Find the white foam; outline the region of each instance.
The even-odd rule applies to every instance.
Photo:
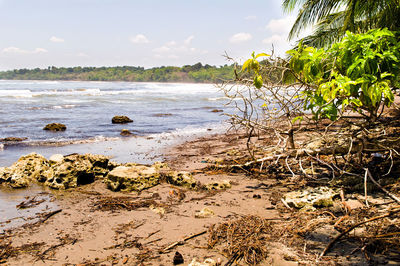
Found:
[[[0,97],[13,97],[24,98],[28,98],[32,97],[32,92],[29,90],[0,90]]]
[[[183,128],[172,130],[174,131],[160,133],[156,134],[152,134],[148,136],[156,139],[165,140],[169,140],[182,139],[184,140],[190,138],[194,138],[206,135],[211,134],[221,133],[227,130],[229,126],[225,123],[219,123],[215,124],[208,124],[204,126],[187,126]]]

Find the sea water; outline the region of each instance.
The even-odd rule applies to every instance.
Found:
[[[111,155],[118,161],[126,161],[133,160],[139,163],[145,163],[153,161],[161,147],[199,135],[219,132],[227,126],[222,124],[227,117],[218,112],[211,112],[215,109],[221,109],[229,113],[229,108],[224,106],[227,100],[217,86],[213,84],[104,82],[58,81],[14,81],[2,80],[0,84],[0,138],[13,137],[28,138],[22,142],[10,144],[4,143],[0,152],[0,166],[7,166],[23,155],[34,151],[47,156],[56,153],[90,152]],[[68,129],[63,132],[53,132],[42,130],[47,123],[64,123]],[[111,118],[116,115],[125,115],[131,118],[135,122],[127,124],[111,124]],[[122,129],[129,129],[136,137],[128,140],[119,136]],[[64,145],[72,143],[81,143],[78,145]]]
[[[224,122],[227,118],[220,112],[212,112],[216,109],[229,113],[230,109],[223,105],[227,100],[215,84],[134,83],[130,82],[33,81],[10,81],[2,80],[0,84],[0,138],[13,137],[28,138],[22,142],[12,143],[0,142],[0,166],[9,166],[21,156],[35,151],[47,158],[53,154],[89,153],[109,155],[116,162],[150,163],[162,159],[163,149],[169,146],[180,143],[191,138],[222,132],[228,127]],[[34,213],[42,208],[55,208],[55,204],[47,201],[34,209],[20,210],[15,207],[28,196],[34,196],[42,190],[36,187],[32,187],[26,190],[0,190],[0,231],[22,223],[29,218],[30,212]],[[55,122],[65,124],[68,129],[63,132],[51,132],[43,130],[44,125]],[[133,123],[120,125],[110,123],[114,115],[126,115],[132,119]],[[135,137],[122,137],[120,133],[122,129],[129,129]]]

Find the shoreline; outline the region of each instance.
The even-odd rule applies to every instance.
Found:
[[[223,122],[218,125],[199,127],[179,129],[172,131],[146,135],[142,136],[130,136],[92,138],[83,140],[44,143],[39,142],[24,144],[23,142],[10,144],[4,143],[3,149],[0,149],[0,167],[9,166],[16,161],[22,156],[34,152],[36,152],[46,157],[49,157],[54,154],[61,154],[65,155],[75,153],[83,154],[88,153],[105,155],[119,163],[134,162],[144,164],[150,164],[163,159],[163,153],[165,149],[174,145],[178,145],[183,142],[207,135],[220,134],[226,130],[227,125]]]
[[[100,178],[93,183],[62,191],[47,190],[53,197],[58,207],[58,212],[45,221],[9,230],[0,235],[0,246],[12,248],[15,252],[10,254],[4,261],[8,265],[32,264],[37,265],[135,265],[172,265],[176,251],[182,254],[186,265],[196,259],[199,263],[207,260],[224,265],[230,258],[219,245],[212,249],[207,248],[215,228],[226,222],[255,221],[262,219],[272,228],[268,237],[268,256],[262,261],[262,265],[298,265],[298,262],[309,265],[316,265],[315,257],[330,239],[333,218],[318,210],[316,214],[304,212],[295,212],[284,205],[281,200],[283,194],[299,188],[302,184],[271,176],[252,176],[240,171],[222,171],[215,167],[223,161],[246,156],[246,138],[243,134],[231,133],[210,135],[187,141],[164,150],[165,162],[176,171],[188,171],[200,183],[229,181],[231,187],[214,191],[194,190],[166,183],[139,192],[113,192],[107,189]],[[350,258],[340,250],[354,250],[354,244],[350,241],[336,247],[323,261],[327,266],[331,263],[347,264],[368,263],[362,252],[356,252]],[[317,232],[326,236],[317,240],[307,239],[307,252],[303,252],[304,243],[289,235],[281,236],[276,232],[303,230],[311,223],[324,224]],[[206,214],[201,218],[197,216],[204,210],[211,210],[211,214]],[[127,208],[132,204],[138,204],[134,209]],[[54,212],[45,211],[45,216]],[[116,201],[119,205],[109,205]],[[32,194],[30,199],[38,195]]]

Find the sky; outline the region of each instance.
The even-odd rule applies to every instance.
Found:
[[[218,65],[231,64],[224,56],[225,53],[239,62],[243,62],[253,51],[271,53],[273,43],[276,54],[281,55],[290,47],[287,36],[294,19],[293,14],[285,14],[281,6],[283,0],[104,0],[0,0],[0,70],[6,70],[24,68],[45,68],[49,66],[65,67],[78,66],[142,66],[146,68],[161,66],[181,66],[200,62],[204,64]]]

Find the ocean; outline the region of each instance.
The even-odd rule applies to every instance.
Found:
[[[27,138],[21,142],[0,144],[0,166],[9,166],[23,155],[36,152],[48,158],[53,154],[89,153],[109,155],[116,162],[152,163],[163,159],[163,152],[167,148],[193,138],[226,131],[229,125],[224,121],[228,118],[221,112],[212,112],[216,109],[229,113],[230,109],[224,105],[227,101],[222,92],[213,84],[182,84],[160,83],[45,81],[10,81],[2,80],[0,84],[0,138],[14,137]],[[0,231],[21,224],[44,206],[31,209],[19,209],[15,207],[28,196],[47,197],[42,188],[34,185],[26,190],[0,189]],[[51,132],[43,130],[44,125],[55,122],[65,124],[68,129],[63,132]],[[126,115],[132,119],[133,123],[120,125],[110,123],[114,115]],[[120,133],[122,129],[127,129],[134,133],[134,137],[122,137]],[[57,209],[57,203],[47,203],[46,208]]]
[[[227,100],[215,84],[151,83],[117,82],[48,81],[17,81],[1,80],[0,85],[0,138],[13,137],[28,138],[21,142],[12,144],[4,142],[0,147],[0,166],[7,166],[23,155],[34,151],[46,156],[56,153],[68,154],[76,152],[80,153],[89,152],[109,155],[122,162],[133,161],[140,163],[149,163],[157,159],[161,148],[196,136],[221,132],[228,127],[223,121],[228,118],[220,112],[215,112],[215,109],[230,112],[229,108],[224,106]],[[44,125],[55,122],[65,124],[68,129],[63,132],[51,132],[43,130]],[[126,115],[135,122],[127,124],[111,124],[111,118],[116,115]],[[128,138],[120,136],[121,129],[129,129],[135,136]]]

